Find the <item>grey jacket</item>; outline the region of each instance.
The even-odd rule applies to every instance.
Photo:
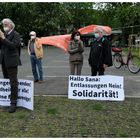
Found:
[[[68,49],[69,55],[70,53],[69,61],[72,62],[78,62],[76,63],[80,62],[83,62],[83,54],[82,53],[84,52],[84,48],[83,43],[81,40],[79,41],[72,40],[69,44]]]

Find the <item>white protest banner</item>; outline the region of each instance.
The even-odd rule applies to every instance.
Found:
[[[18,81],[18,95],[17,106],[19,106],[24,107],[28,109],[33,110],[33,90],[34,92],[33,85],[33,81],[28,80],[24,80],[20,79]],[[10,106],[10,94],[11,92],[9,79],[0,79],[0,105],[5,106]]]
[[[120,76],[113,76],[109,75],[101,76],[78,76],[70,75],[69,78],[68,99],[79,99],[84,100],[82,99],[100,100],[104,100],[119,101],[123,101],[124,99],[124,78]]]

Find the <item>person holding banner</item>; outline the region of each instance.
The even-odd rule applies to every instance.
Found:
[[[70,65],[70,74],[73,75],[81,75],[81,72],[83,64],[83,55],[82,53],[84,52],[84,48],[82,40],[80,38],[81,36],[80,32],[76,31],[73,31],[72,35],[71,36],[71,40],[68,47],[68,52],[70,55],[69,59]]]
[[[18,96],[18,81],[17,77],[18,69],[18,65],[21,65],[20,56],[19,57],[20,43],[20,37],[19,33],[14,30],[15,26],[15,25],[11,19],[7,18],[6,18],[2,20],[2,22],[4,33],[0,30],[0,47],[1,51],[0,58],[0,64],[2,64],[2,69],[3,75],[5,79],[9,79],[10,81],[11,91],[10,100],[10,104],[9,113],[12,113],[16,111],[17,100]]]
[[[32,31],[30,33],[30,39],[28,43],[28,52],[30,56],[31,63],[33,76],[34,76],[34,80],[35,84],[37,82],[42,83],[43,81],[43,72],[42,65],[43,51],[42,44],[40,44],[39,40],[36,36],[36,32]]]
[[[98,75],[104,75],[104,72],[107,67],[112,66],[112,59],[111,48],[109,44],[109,41],[103,36],[103,32],[102,28],[101,28],[97,26],[96,28],[95,26],[94,33],[95,39],[94,39],[92,44],[91,47],[88,62],[89,60],[89,64],[91,67],[91,74],[92,76],[96,76],[98,72]]]

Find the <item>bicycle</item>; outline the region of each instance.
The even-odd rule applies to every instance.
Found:
[[[117,67],[117,69],[122,68],[120,67],[124,65],[127,66],[129,71],[134,74],[138,73],[140,70],[140,66],[139,68],[138,61],[140,64],[140,58],[138,56],[134,55],[132,55],[131,48],[130,46],[128,52],[127,56],[126,61],[125,63],[122,52],[122,49],[121,48],[113,47],[112,48],[113,53],[114,51],[113,58],[113,63],[116,69]]]

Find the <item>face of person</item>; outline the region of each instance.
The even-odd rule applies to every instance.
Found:
[[[37,37],[35,36],[37,35],[33,34],[31,35],[30,36],[31,40],[33,40]]]
[[[11,23],[5,21],[3,24],[3,29],[5,32],[9,32],[12,28]]]
[[[80,35],[78,34],[75,35],[75,40],[80,40]]]
[[[97,38],[97,39],[101,37],[102,37],[102,33],[99,31],[95,31],[94,34],[95,38]]]

